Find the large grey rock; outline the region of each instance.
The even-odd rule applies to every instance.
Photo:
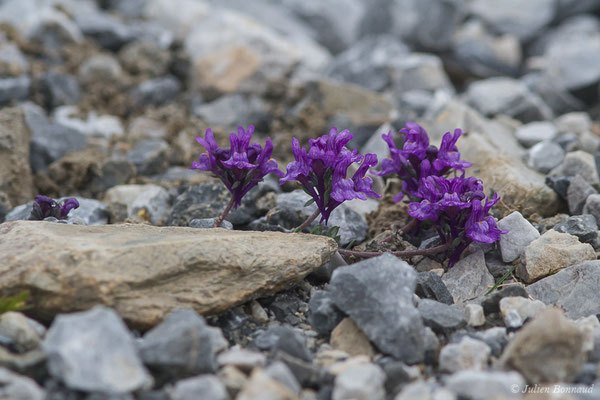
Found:
[[[463,302],[485,294],[494,283],[494,279],[487,269],[483,251],[479,250],[467,256],[460,260],[442,276],[442,280],[452,295],[455,303]]]
[[[553,20],[555,15],[555,2],[552,0],[534,0],[523,3],[518,0],[508,0],[501,3],[497,3],[491,0],[475,0],[471,5],[470,11],[482,19],[498,32],[503,34],[508,33],[516,35],[524,42],[534,37],[541,32],[543,28]]]
[[[214,328],[207,325],[203,317],[188,309],[180,309],[171,313],[158,325],[146,333],[138,343],[138,347],[141,359],[146,365],[156,371],[167,374],[171,377],[176,377],[215,372],[217,368],[216,353],[227,347],[227,343],[219,328]]]
[[[491,398],[514,399],[519,399],[523,396],[520,392],[525,386],[525,381],[519,373],[513,371],[509,372],[493,371],[478,371],[466,370],[452,374],[446,381],[446,388],[457,395],[460,398],[467,398],[473,400],[486,400]]]
[[[153,380],[141,363],[133,337],[123,322],[113,310],[105,307],[96,307],[88,311],[57,316],[47,333],[42,346],[48,357],[48,367],[51,374],[70,388],[89,392],[124,393],[151,387]]]
[[[408,363],[416,363],[423,359],[424,353],[423,324],[419,313],[411,302],[416,284],[416,272],[408,264],[389,254],[384,255],[338,269],[334,273],[328,289],[336,306],[346,313],[381,351]]]
[[[582,347],[583,341],[583,335],[576,325],[565,317],[560,309],[553,308],[540,313],[534,320],[519,331],[505,349],[499,363],[507,369],[519,371],[529,383],[568,382],[575,378],[585,360],[585,354]]]
[[[574,319],[600,313],[600,295],[597,289],[600,287],[600,261],[594,260],[575,265],[565,268],[553,275],[542,279],[528,286],[527,290],[532,297],[549,305],[555,305],[564,309],[568,317]]]
[[[492,116],[503,114],[510,116],[525,122],[529,122],[550,119],[553,115],[551,109],[545,104],[541,98],[531,92],[524,83],[517,80],[505,77],[496,77],[478,81],[469,85],[466,92],[466,100],[474,107],[487,116]]]
[[[515,271],[516,275],[527,283],[531,283],[539,279],[557,272],[558,271],[569,266],[596,259],[596,254],[592,246],[587,243],[581,243],[576,236],[565,233],[561,233],[554,230],[549,230],[537,239],[531,242],[525,249],[521,256],[521,260]]]
[[[499,244],[503,262],[509,263],[517,259],[528,245],[534,240],[540,237],[540,234],[534,226],[528,221],[516,210],[502,219],[497,224],[498,228],[502,230],[509,230],[506,234],[501,234]]]
[[[329,260],[337,247],[333,240],[322,236],[271,232],[249,232],[214,229],[207,230],[175,227],[158,227],[142,224],[129,224],[94,226],[72,225],[32,221],[18,221],[0,224],[1,235],[0,253],[8,257],[0,265],[0,296],[20,290],[28,289],[36,295],[31,296],[32,311],[43,320],[50,320],[56,313],[85,309],[95,304],[110,304],[132,326],[147,328],[156,325],[174,308],[191,308],[202,314],[221,312],[256,297],[274,293],[295,283]]]
[[[19,375],[4,367],[0,367],[0,398],[15,400],[42,400],[46,398],[44,390],[32,379],[28,377]]]

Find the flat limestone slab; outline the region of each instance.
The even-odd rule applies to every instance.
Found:
[[[129,224],[92,226],[71,225],[39,221],[17,221],[0,224],[0,297],[26,289],[31,291],[31,315],[48,321],[58,313],[85,310],[97,304],[103,304],[113,308],[133,327],[145,329],[157,324],[170,310],[181,307],[192,308],[203,315],[221,312],[250,299],[276,292],[292,285],[328,260],[338,247],[332,239],[322,236],[273,232],[230,231],[223,229],[200,229]]]

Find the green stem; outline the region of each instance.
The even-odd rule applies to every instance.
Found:
[[[486,296],[490,294],[507,278],[508,278],[516,268],[516,265],[515,265],[504,274],[494,285],[489,291],[485,293],[485,297]]]
[[[296,228],[292,231],[295,232],[300,232],[305,228],[309,226],[320,214],[320,212],[318,208],[309,218]]]
[[[400,257],[408,257],[422,255],[430,255],[440,253],[447,250],[449,248],[449,244],[444,244],[432,248],[424,249],[409,250],[389,252],[391,254]],[[379,256],[385,253],[380,251],[374,252],[364,252],[341,249],[338,249],[338,252],[343,255],[359,257],[364,258],[369,258]]]
[[[228,215],[234,204],[234,200],[233,196],[232,196],[229,202],[221,215],[217,218],[216,219],[215,223],[215,227],[220,227],[223,221],[227,215]]]

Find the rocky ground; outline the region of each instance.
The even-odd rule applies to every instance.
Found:
[[[600,237],[600,161],[600,0],[176,0],[0,0],[0,298],[29,290],[28,309],[0,314],[0,399],[238,399],[370,399],[600,399]],[[469,132],[457,142],[463,158],[475,164],[467,172],[483,180],[486,191],[503,196],[494,211],[499,227],[509,231],[496,246],[472,246],[452,269],[442,257],[399,259],[388,254],[364,261],[342,259],[330,237],[288,233],[314,212],[301,189],[269,178],[250,192],[226,220],[227,229],[202,229],[202,219],[216,217],[230,200],[226,188],[210,174],[187,169],[204,149],[193,138],[211,127],[222,146],[235,126],[255,124],[259,142],[271,136],[281,169],[291,160],[290,142],[295,135],[303,144],[335,126],[353,131],[352,147],[384,157],[390,154],[380,135],[401,128],[407,120],[421,123],[435,142],[455,127]],[[374,181],[384,199],[346,202],[331,215],[330,225],[340,226],[340,245],[366,249],[398,250],[432,246],[430,233],[405,238],[394,229],[407,221],[406,205],[392,203],[399,183],[390,177]],[[77,198],[80,204],[65,223],[27,221],[35,194]],[[515,267],[497,291],[485,293]]]

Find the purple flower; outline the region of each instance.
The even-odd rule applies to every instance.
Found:
[[[401,148],[396,147],[391,132],[382,136],[390,150],[390,157],[381,161],[382,169],[375,174],[382,176],[395,172],[402,181],[402,191],[394,197],[394,201],[399,202],[407,195],[413,201],[423,199],[419,195],[419,189],[421,180],[429,176],[444,176],[455,170],[464,175],[464,170],[473,164],[460,159],[460,154],[456,146],[456,140],[465,133],[457,128],[452,135],[450,132],[444,133],[439,151],[436,146],[430,145],[427,132],[419,125],[409,121],[401,131]]]
[[[251,125],[245,132],[242,126],[238,127],[238,134],[230,133],[230,148],[220,148],[217,144],[211,129],[206,129],[205,138],[196,137],[197,141],[205,147],[207,151],[199,156],[198,162],[193,162],[191,169],[210,171],[220,178],[232,195],[234,208],[239,206],[244,195],[261,181],[268,173],[273,173],[279,176],[283,176],[282,172],[278,169],[276,161],[270,158],[273,148],[271,140],[267,137],[264,149],[259,143],[249,144],[255,127]]]
[[[29,220],[42,220],[48,217],[53,217],[59,219],[66,219],[71,209],[79,208],[79,202],[74,198],[68,198],[62,202],[58,202],[49,197],[41,195],[35,197],[32,210]]]
[[[281,183],[295,180],[301,183],[304,189],[312,198],[316,204],[321,214],[321,222],[327,222],[332,211],[345,200],[358,199],[366,200],[368,196],[380,198],[381,196],[372,190],[373,180],[365,175],[369,169],[377,164],[377,158],[375,154],[359,155],[356,149],[350,151],[345,145],[354,137],[347,129],[338,133],[337,128],[332,127],[328,135],[324,135],[316,139],[310,139],[308,151],[301,147],[297,138],[292,138],[292,151],[296,161],[289,163],[287,167],[287,173],[280,181]],[[347,175],[347,169],[351,164],[363,161],[351,179]]]
[[[453,265],[459,260],[461,254],[472,241],[492,243],[500,239],[500,234],[508,233],[497,228],[495,219],[488,215],[491,208],[500,200],[496,193],[491,199],[486,199],[481,182],[473,177],[458,177],[450,179],[438,176],[430,176],[421,180],[421,184],[417,194],[423,200],[409,204],[408,214],[421,221],[430,220],[437,231],[443,243],[448,244],[449,267]]]

